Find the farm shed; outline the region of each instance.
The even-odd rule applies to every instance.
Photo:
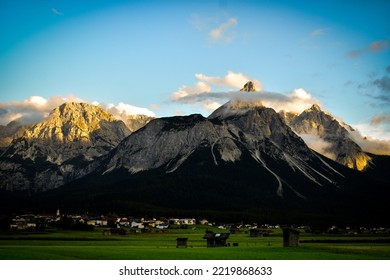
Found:
[[[188,238],[179,238],[175,239],[177,240],[177,246],[175,247],[180,248],[187,248],[187,244]]]
[[[295,247],[299,246],[299,231],[291,228],[283,228],[283,243],[284,247]]]
[[[230,233],[220,233],[206,232],[204,236],[203,235],[203,239],[206,239],[207,243],[207,247],[221,247],[228,246],[227,241],[230,235]]]
[[[103,235],[126,235],[126,230],[121,228],[109,228],[111,229],[106,229],[103,231]]]
[[[255,228],[253,229],[251,229],[250,232],[250,237],[263,237],[263,231],[259,229]]]

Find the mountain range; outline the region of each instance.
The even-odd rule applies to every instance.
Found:
[[[199,114],[152,119],[134,116],[138,126],[131,131],[126,124],[98,107],[84,103],[66,103],[54,109],[48,118],[43,121],[25,129],[23,136],[15,138],[6,148],[0,158],[0,167],[2,207],[4,211],[16,211],[22,208],[46,211],[60,207],[69,211],[119,211],[137,214],[164,215],[184,214],[200,216],[247,218],[286,221],[381,221],[388,207],[385,199],[389,193],[387,186],[390,181],[384,167],[389,163],[389,156],[378,156],[366,153],[351,138],[349,132],[352,128],[338,121],[315,104],[298,115],[280,112],[264,107],[260,102],[235,99],[223,105],[206,118]],[[320,150],[305,141],[308,136],[318,138],[324,145]]]

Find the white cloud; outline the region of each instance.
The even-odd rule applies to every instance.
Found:
[[[336,158],[336,155],[333,153],[331,153],[331,149],[332,143],[325,141],[318,136],[317,135],[307,134],[300,134],[299,136],[303,139],[308,146],[309,147],[313,150],[333,160],[337,159]]]
[[[301,113],[301,112],[310,107],[314,104],[322,105],[321,101],[315,98],[303,88],[299,88],[292,91],[287,95],[283,95],[277,94],[267,96],[263,101],[264,106],[273,108],[274,110],[279,111],[283,110],[287,112]]]
[[[40,107],[44,107],[48,102],[45,98],[38,96],[32,96],[22,102],[28,106],[29,105]]]
[[[206,101],[204,102],[203,103],[203,107],[209,111],[213,111],[220,107],[222,104],[219,103],[214,101]]]
[[[380,123],[376,125],[373,125],[369,123],[362,123],[358,124],[352,125],[355,130],[353,131],[349,131],[352,139],[354,141],[365,151],[375,154],[390,155],[390,127],[384,123]]]
[[[202,103],[203,108],[207,109],[208,111],[212,111],[219,107],[223,103],[233,97],[234,93],[243,87],[245,83],[251,80],[254,84],[257,90],[262,90],[262,83],[258,80],[239,72],[228,71],[226,75],[222,77],[208,76],[201,73],[195,74],[196,79],[198,80],[195,86],[193,87],[183,85],[176,91],[172,93],[171,100],[178,103],[191,104],[199,102]],[[219,89],[230,89],[230,91],[216,92],[212,92],[214,86]]]
[[[211,90],[211,86],[204,82],[200,81],[198,81],[195,87],[184,86],[180,87],[177,91],[173,93],[171,99],[174,101],[181,100],[179,99],[190,97],[193,95],[198,95],[204,93],[210,92]]]
[[[225,86],[232,87],[239,89],[243,87],[245,83],[251,80],[254,84],[257,90],[261,90],[262,86],[261,82],[246,75],[241,73],[240,72],[236,73],[232,71],[228,71],[228,72],[223,78],[219,77],[207,76],[203,74],[195,74],[195,77],[200,80],[210,84],[212,85],[216,85],[221,87]]]
[[[390,131],[389,127],[385,123],[381,123],[376,125],[372,125],[369,123],[359,123],[361,124],[357,124],[353,125],[353,126],[361,136],[362,137],[370,137],[370,139],[375,140],[389,140],[390,142]]]
[[[190,87],[184,86],[172,94],[171,100],[178,103],[187,104],[199,103],[203,104],[203,107],[209,109],[209,110],[214,107],[209,105],[213,103],[216,104],[221,104],[233,99],[240,99],[252,101],[260,101],[264,106],[272,108],[278,111],[283,110],[289,112],[300,113],[314,104],[322,105],[321,101],[315,98],[303,88],[296,89],[286,95],[277,93],[262,91],[252,92],[250,93],[237,91],[249,80],[252,80],[255,84],[256,88],[261,90],[262,88],[261,82],[241,73],[236,73],[229,71],[225,77],[213,77],[202,74],[195,74],[196,78],[201,81],[194,87]],[[212,91],[212,86],[216,85],[219,87],[227,86],[236,89],[233,91]]]
[[[222,41],[223,42],[228,43],[232,42],[234,38],[234,34],[233,32],[229,32],[232,27],[238,24],[238,22],[236,18],[230,18],[227,22],[220,24],[217,28],[213,29],[209,32],[209,37],[212,42],[218,42]]]
[[[126,104],[122,102],[121,101],[118,105],[110,104],[106,106],[102,105],[100,105],[102,108],[106,110],[113,115],[118,118],[124,118],[129,115],[145,115],[153,117],[156,117],[155,113],[146,108],[137,107],[129,104]]]
[[[389,141],[370,139],[371,138],[367,138],[365,139],[361,139],[355,142],[365,151],[371,153],[379,155],[389,155],[390,157],[390,139]]]
[[[65,102],[83,102],[81,99],[73,95],[68,95],[67,97],[53,96],[48,99],[44,98],[40,96],[31,96],[22,102],[18,101],[8,102],[0,102],[0,108],[2,112],[0,115],[0,124],[6,125],[11,121],[18,119],[24,124],[32,124],[40,121],[48,115],[55,107],[59,106]]]

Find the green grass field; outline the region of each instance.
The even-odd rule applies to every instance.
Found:
[[[275,230],[274,235],[269,237],[256,238],[250,237],[248,233],[232,234],[227,241],[232,244],[237,242],[239,246],[234,246],[218,248],[206,248],[206,241],[202,238],[206,228],[201,227],[194,229],[174,229],[164,233],[153,232],[145,234],[137,233],[120,236],[104,236],[101,229],[92,232],[58,231],[54,230],[43,233],[0,232],[0,259],[7,260],[19,260],[23,259],[46,260],[58,259],[63,260],[71,259],[92,260],[124,260],[128,259],[141,260],[235,260],[254,260],[258,259],[267,260],[329,260],[350,259],[355,260],[390,259],[390,236],[377,236],[359,235],[355,236],[335,235],[313,235],[301,232],[301,242],[299,247],[284,248],[281,230]],[[176,240],[179,236],[188,238],[188,248],[176,248]],[[219,230],[215,228],[208,228],[216,232],[228,232],[225,230]]]

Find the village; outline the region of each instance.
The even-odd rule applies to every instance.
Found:
[[[221,229],[230,229],[231,233],[235,233],[244,228],[250,230],[258,227],[257,223],[251,224],[236,223],[220,224],[211,222],[206,219],[184,218],[163,217],[155,218],[137,218],[130,216],[122,216],[113,214],[100,216],[84,214],[71,214],[62,215],[58,209],[55,214],[30,214],[15,215],[10,221],[9,228],[15,230],[44,230],[50,227],[62,227],[65,229],[78,229],[93,230],[97,228],[105,228],[113,233],[115,229],[122,229],[122,233],[130,232],[137,233],[141,233],[150,232],[151,230],[162,231],[172,228],[182,228],[195,227],[199,225],[214,227]],[[281,227],[278,225],[273,226],[266,224],[261,226],[269,229]],[[268,232],[271,233],[270,229]]]
[[[299,245],[299,236],[300,232],[316,234],[336,234],[350,236],[355,236],[367,233],[372,234],[390,234],[390,229],[381,227],[376,228],[354,227],[346,227],[342,228],[335,226],[330,226],[322,229],[308,226],[292,226],[263,224],[251,223],[216,223],[206,219],[162,217],[156,218],[138,218],[130,216],[123,216],[112,214],[108,215],[70,214],[64,214],[58,209],[55,214],[29,214],[16,215],[9,220],[9,230],[16,231],[43,232],[50,229],[57,228],[63,230],[90,231],[95,231],[100,230],[105,236],[118,235],[123,236],[133,234],[158,233],[167,233],[171,229],[186,229],[195,230],[199,225],[206,229],[203,237],[207,242],[208,247],[230,246],[228,239],[231,234],[245,234],[251,237],[263,237],[272,236],[275,230],[283,231],[283,242],[285,247]],[[177,247],[186,247],[186,238],[178,238],[177,243]],[[238,244],[233,244],[233,246],[238,246]]]
[[[158,219],[154,218],[148,219],[144,218],[124,217],[114,215],[102,216],[78,215],[80,214],[68,215],[61,215],[60,210],[57,210],[56,214],[41,214],[37,215],[31,214],[24,214],[13,217],[9,226],[10,230],[21,231],[44,231],[53,228],[59,228],[66,230],[95,231],[101,229],[103,235],[110,236],[115,235],[119,235],[123,236],[131,234],[160,233],[165,233],[172,229],[190,229],[195,230],[199,226],[207,226],[203,237],[206,241],[207,247],[224,247],[232,245],[228,241],[231,234],[246,234],[251,237],[273,236],[273,229],[280,229],[279,225],[274,226],[266,224],[262,225],[258,228],[257,224],[232,223],[228,224],[217,224],[206,219],[184,218],[169,218],[161,217]],[[299,229],[283,228],[284,242],[284,246],[298,246],[299,242]],[[177,248],[186,248],[188,238],[179,238],[177,240]],[[218,233],[208,229],[218,229]],[[232,246],[238,246],[238,243],[233,243]]]

